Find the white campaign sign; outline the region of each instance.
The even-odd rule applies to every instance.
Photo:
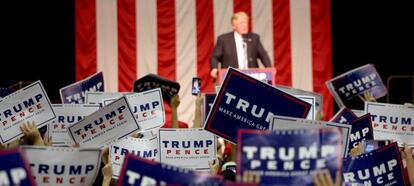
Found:
[[[349,137],[351,133],[352,125],[342,124],[330,122],[319,121],[313,120],[309,120],[296,118],[280,116],[274,116],[273,118],[273,122],[270,129],[272,130],[283,129],[294,129],[311,128],[315,128],[332,127],[339,128],[342,135],[342,156],[346,158],[348,150]]]
[[[315,102],[316,98],[314,96],[298,95],[292,95],[294,96],[301,100],[306,102],[312,105],[310,110],[306,118],[306,119],[311,120],[315,120],[316,115],[315,108],[316,103]]]
[[[411,147],[414,147],[414,106],[412,106],[393,104],[379,103],[365,102],[365,112],[371,114],[372,121],[374,133],[374,140],[396,140],[400,147],[404,143]]]
[[[315,101],[313,102],[316,103],[311,105],[313,106],[317,113],[318,112],[322,112],[323,101],[322,96],[321,94],[315,92],[307,91],[286,86],[278,85],[276,85],[276,88],[285,92],[292,95],[297,96],[295,97],[302,96],[307,96],[314,97]],[[310,112],[314,109],[312,107]],[[315,115],[316,117],[316,112]],[[305,101],[304,99],[303,101]],[[306,102],[308,102],[307,100]]]
[[[97,149],[74,148],[68,147],[56,147],[34,146],[23,146],[34,177],[37,185],[48,186],[55,186],[57,185],[62,186],[93,185],[97,175],[100,171],[101,155],[101,151]]]
[[[86,92],[85,99],[85,103],[88,104],[98,104],[101,106],[103,106],[103,100],[110,99],[117,99],[123,96],[124,95],[130,94],[128,91],[128,93],[110,92]]]
[[[51,104],[47,95],[40,81],[37,81],[3,98],[0,102],[0,143],[6,144],[24,135],[19,127],[26,121],[34,121],[37,125],[38,129],[39,128],[45,125],[56,117]]]
[[[196,170],[209,170],[208,161],[214,160],[216,156],[216,150],[215,135],[203,129],[167,129],[161,128],[159,131],[160,158],[161,163],[164,163],[185,168]]]
[[[142,130],[149,130],[160,127],[164,125],[165,119],[165,112],[164,108],[163,103],[162,93],[160,88],[154,89],[138,93],[129,94],[125,96],[127,99],[132,111]],[[104,104],[105,105],[113,101],[111,98],[107,100],[103,100]]]
[[[48,124],[48,131],[47,129],[49,135],[52,139],[52,144],[55,146],[67,146],[74,145],[73,141],[68,134],[68,127],[82,120],[85,117],[95,112],[100,108],[99,105],[72,104],[53,104],[53,108],[56,114],[56,118]]]
[[[153,161],[159,162],[160,156],[159,157],[158,138],[154,137],[147,139],[141,139],[128,137],[118,141],[111,144],[110,149],[110,155],[112,166],[113,174],[113,178],[118,179],[120,175],[121,170],[126,154],[133,154],[139,157]]]
[[[84,118],[84,119],[68,128],[69,133],[73,141],[80,144],[80,146],[89,147],[99,147],[101,148],[115,141],[126,137],[134,132],[139,130],[140,128],[137,121],[135,119],[127,101],[125,97],[121,97],[121,98],[106,106],[102,108],[96,112]]]

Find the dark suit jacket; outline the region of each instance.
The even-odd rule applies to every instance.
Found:
[[[234,37],[234,32],[230,32],[222,35],[218,37],[216,45],[214,49],[213,54],[211,57],[211,61],[210,65],[211,69],[218,68],[218,63],[220,62],[222,63],[221,67],[226,68],[230,66],[233,67],[238,68],[238,61],[237,54],[236,45]],[[245,37],[247,45],[248,65],[249,68],[258,68],[258,62],[257,60],[259,57],[262,63],[265,67],[271,67],[271,62],[269,57],[267,53],[261,44],[259,35],[252,33],[246,33]]]

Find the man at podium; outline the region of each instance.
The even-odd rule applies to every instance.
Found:
[[[218,72],[218,63],[221,63],[221,68],[233,67],[241,69],[256,68],[258,67],[258,57],[262,63],[266,67],[271,67],[271,62],[269,57],[266,51],[263,47],[261,43],[259,35],[248,31],[248,22],[249,16],[244,12],[237,12],[232,16],[231,20],[233,31],[219,36],[211,58],[211,62],[210,64],[211,70],[210,74],[213,78],[217,78]]]

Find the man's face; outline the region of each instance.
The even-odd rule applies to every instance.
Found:
[[[248,33],[248,19],[246,18],[239,18],[241,17],[238,18],[233,20],[232,25],[234,31],[240,34],[244,34]]]

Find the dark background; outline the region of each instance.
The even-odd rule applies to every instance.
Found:
[[[2,57],[0,79],[0,87],[6,87],[21,81],[30,81],[41,80],[52,101],[59,102],[59,89],[75,81],[74,18],[74,0],[69,0],[45,1],[6,1],[2,3],[3,9],[1,18],[2,28],[1,51]],[[331,0],[332,20],[333,75],[335,76],[368,63],[373,63],[382,77],[385,85],[389,76],[394,75],[414,75],[413,50],[412,44],[414,31],[412,21],[414,11],[408,2],[373,1],[355,1]],[[407,101],[412,101],[413,89],[412,79],[394,83],[390,90],[391,102],[400,103]],[[385,97],[378,101],[386,101]]]

